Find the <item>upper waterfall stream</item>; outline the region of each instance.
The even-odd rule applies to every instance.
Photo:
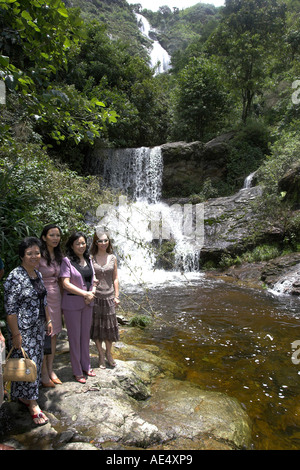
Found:
[[[141,15],[136,13],[136,16],[141,33],[151,41],[152,41],[152,47],[150,51],[151,67],[157,67],[156,74],[162,73],[167,71],[170,67],[170,61],[171,59],[168,53],[161,45],[158,40],[153,39],[153,35],[157,32],[153,29],[148,21],[145,17]]]

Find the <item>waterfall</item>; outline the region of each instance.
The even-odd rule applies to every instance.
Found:
[[[147,19],[141,15],[136,13],[136,16],[138,23],[139,28],[143,35],[152,41],[152,47],[150,52],[151,66],[153,67],[157,67],[156,74],[162,73],[167,71],[170,67],[170,57],[166,50],[163,48],[157,40],[153,40],[151,37],[155,36],[155,30],[151,26]]]
[[[252,186],[253,180],[256,173],[256,171],[253,172],[246,177],[244,181],[243,189],[250,189]]]
[[[166,278],[166,272],[157,265],[157,253],[163,242],[169,242],[173,249],[173,256],[174,270],[168,274],[170,279],[179,273],[195,273],[199,271],[199,260],[203,239],[203,204],[168,205],[160,200],[161,195],[163,168],[163,161],[160,147],[149,148],[143,147],[135,149],[111,149],[106,151],[107,157],[104,170],[104,179],[109,186],[120,191],[119,201],[116,205],[100,206],[97,211],[98,221],[97,231],[108,230],[113,240],[113,244],[118,254],[122,275],[130,283],[157,282]]]
[[[141,147],[142,148],[124,149],[120,149],[112,150],[110,156],[107,160],[104,170],[104,178],[111,187],[119,189],[132,197],[132,200],[145,199],[150,203],[155,203],[159,201],[161,197],[161,190],[163,165],[160,147],[149,148]]]

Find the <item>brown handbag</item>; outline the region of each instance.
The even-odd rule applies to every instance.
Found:
[[[37,370],[35,362],[31,360],[22,347],[21,349],[23,356],[22,358],[9,358],[14,348],[12,348],[7,356],[5,364],[3,364],[3,381],[5,382],[14,381],[35,382],[37,378]]]

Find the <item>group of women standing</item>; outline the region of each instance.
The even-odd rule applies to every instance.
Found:
[[[62,329],[62,313],[64,318],[68,333],[71,365],[75,380],[82,384],[86,382],[86,376],[96,376],[91,367],[89,349],[90,338],[94,340],[99,353],[99,367],[106,368],[106,362],[112,367],[116,366],[111,351],[112,343],[119,340],[118,325],[114,308],[119,304],[119,290],[116,258],[112,251],[111,242],[107,233],[95,233],[89,253],[86,235],[81,232],[74,232],[69,238],[66,244],[66,256],[63,257],[61,249],[61,230],[57,225],[49,224],[44,228],[40,238],[28,237],[21,242],[19,249],[21,264],[9,274],[4,284],[4,302],[7,318],[9,341],[14,348],[13,357],[19,357],[21,346],[36,363],[38,372],[37,380],[33,383],[23,382],[12,382],[11,396],[27,406],[35,424],[40,425],[45,424],[49,421],[37,404],[39,386],[54,387],[62,383],[53,370],[53,365],[57,335]],[[51,336],[51,353],[44,355],[44,338]],[[105,352],[101,346],[105,342]]]

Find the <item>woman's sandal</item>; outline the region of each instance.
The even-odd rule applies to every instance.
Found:
[[[96,376],[95,371],[94,373],[93,369],[88,370],[90,371],[84,371],[84,372],[87,376],[94,377]]]
[[[57,385],[62,385],[62,381],[57,377],[55,378],[53,378],[51,379],[54,384]]]
[[[48,423],[48,419],[42,411],[40,410],[39,412],[32,415],[30,412],[30,415],[35,425],[40,426],[44,425]],[[25,402],[20,398],[18,398],[19,403],[23,404],[24,405],[29,409],[30,404]],[[41,423],[36,422],[37,419],[42,419],[45,421]]]
[[[105,361],[104,356],[105,355],[99,355],[99,368],[102,369],[106,369]]]
[[[34,414],[35,415],[30,415],[32,419],[32,420],[36,426],[43,426],[49,422],[49,421],[45,414],[44,414],[41,409],[39,412]],[[45,421],[42,423],[38,423],[34,420],[36,419],[42,419]]]
[[[115,366],[116,368],[116,364],[111,355],[106,354],[106,359],[110,367],[114,368]]]
[[[42,426],[48,423],[48,419],[42,411],[40,410],[39,412],[33,415],[31,415],[31,417],[35,425],[40,426]],[[43,422],[36,422],[37,419],[42,419],[45,421]]]
[[[76,381],[82,384],[85,384],[86,382],[86,380],[84,376],[74,376]]]

